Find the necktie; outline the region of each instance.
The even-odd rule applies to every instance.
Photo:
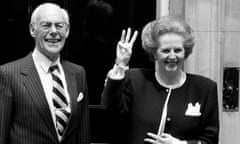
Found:
[[[53,104],[55,108],[56,124],[56,128],[58,133],[61,138],[63,134],[68,122],[68,120],[70,116],[70,112],[68,110],[67,112],[68,103],[65,95],[64,86],[61,79],[60,80],[59,73],[59,67],[56,65],[54,65],[50,67],[49,70],[51,72],[53,83],[53,100]]]

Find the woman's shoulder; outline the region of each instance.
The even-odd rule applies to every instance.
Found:
[[[202,75],[196,74],[187,73],[187,77],[188,77],[190,83],[202,86],[206,86],[206,87],[214,85],[216,85],[216,81],[213,80],[207,77]]]
[[[148,81],[153,81],[155,77],[154,76],[154,70],[146,68],[132,68],[130,69],[129,69],[126,76],[128,80],[132,81],[133,83],[138,85],[138,84],[147,82]]]
[[[131,68],[131,70],[130,68],[128,72],[130,76],[137,76],[142,75],[142,76],[146,75],[150,75],[154,74],[154,70],[153,69],[145,68]]]

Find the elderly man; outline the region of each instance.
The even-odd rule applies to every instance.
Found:
[[[90,144],[89,119],[88,104],[86,80],[85,71],[83,67],[61,59],[60,57],[60,53],[64,46],[66,40],[69,34],[69,17],[67,11],[55,4],[51,3],[44,3],[37,7],[32,14],[30,25],[30,32],[35,41],[35,48],[29,55],[19,60],[5,64],[0,67],[0,144]]]

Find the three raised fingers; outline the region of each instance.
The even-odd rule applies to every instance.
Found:
[[[134,33],[131,39],[131,41],[130,39],[131,35],[131,28],[128,28],[126,33],[126,30],[122,30],[121,39],[119,40],[123,43],[129,43],[130,45],[134,45],[133,44],[135,41],[138,34],[138,33],[136,30]],[[128,41],[130,40],[130,42]]]

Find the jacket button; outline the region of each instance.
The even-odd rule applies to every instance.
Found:
[[[166,119],[168,122],[172,120],[171,119],[170,117],[166,117],[168,118]]]

